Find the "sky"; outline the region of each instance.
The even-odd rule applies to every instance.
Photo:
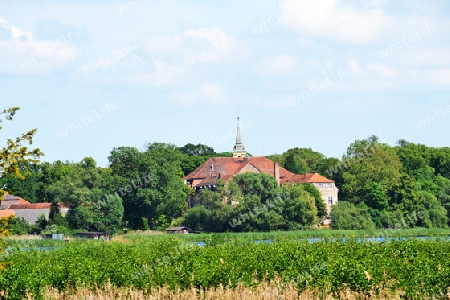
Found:
[[[231,151],[235,141],[236,117],[240,116],[242,138],[248,152],[254,155],[280,154],[293,147],[308,147],[329,157],[341,157],[352,142],[374,135],[393,146],[400,139],[435,147],[449,146],[450,110],[450,2],[446,0],[252,0],[202,1],[198,0],[70,1],[18,1],[0,1],[0,109],[17,106],[21,108],[12,122],[3,122],[4,129],[0,133],[0,148],[7,139],[34,128],[38,128],[33,145],[46,153],[42,160],[52,162],[57,160],[77,162],[88,156],[93,157],[102,168],[108,166],[108,157],[113,147],[130,146],[143,150],[149,142],[166,142],[180,146],[201,143],[211,145],[217,152]]]

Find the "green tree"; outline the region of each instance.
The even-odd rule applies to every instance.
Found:
[[[228,222],[232,215],[232,207],[225,203],[223,203],[221,192],[214,192],[207,189],[203,189],[195,196],[197,205],[189,210],[183,217],[180,225],[184,225],[197,230],[209,232],[225,232],[228,228]]]
[[[288,170],[296,174],[303,174],[313,172],[317,172],[319,164],[326,157],[322,154],[314,151],[310,148],[293,148],[288,150],[282,154],[282,166]]]
[[[19,168],[21,173],[27,175],[23,178],[19,178],[14,174],[10,174],[0,177],[0,186],[8,190],[13,191],[14,195],[21,197],[32,203],[40,202],[37,196],[37,192],[39,187],[38,179],[39,165],[34,163],[24,162],[19,164]]]
[[[20,218],[14,217],[8,225],[12,234],[20,235],[24,235],[29,233],[30,227],[27,221],[23,218]]]
[[[283,186],[283,196],[284,194],[282,215],[285,220],[287,225],[286,229],[291,230],[309,228],[319,223],[318,212],[315,199],[307,190],[307,185],[297,184],[288,184]],[[319,200],[323,203],[322,199]]]
[[[268,199],[273,198],[277,193],[281,191],[275,179],[271,175],[263,173],[242,173],[235,175],[232,181],[236,183],[240,190],[243,196],[251,196],[255,195],[260,197],[262,204]]]
[[[327,215],[326,206],[324,200],[323,200],[319,190],[313,185],[311,184],[302,184],[303,189],[309,193],[315,200],[315,204],[317,212],[317,216],[320,220],[321,219]]]
[[[210,157],[214,155],[215,153],[214,149],[213,148],[203,144],[199,144],[195,145],[191,143],[189,143],[178,149],[181,151],[181,152],[190,156],[206,156]]]
[[[33,129],[13,139],[7,139],[6,146],[0,149],[0,178],[11,174],[20,179],[24,179],[24,174],[27,175],[28,171],[25,164],[27,162],[34,163],[38,163],[41,156],[44,155],[38,148],[32,149],[28,149],[27,144],[33,144],[33,137],[36,133],[37,129]],[[5,119],[6,120],[12,120],[17,111],[21,108],[18,107],[11,107],[13,108],[6,109],[0,112],[0,123]],[[0,187],[0,201],[3,200],[5,190]],[[25,172],[21,169],[21,165],[25,167]],[[0,124],[0,131],[2,129],[2,125]]]
[[[7,139],[6,146],[0,148],[0,179],[6,176],[12,175],[23,180],[25,175],[27,175],[27,169],[21,171],[21,166],[26,166],[25,162],[38,163],[41,156],[44,155],[38,148],[32,149],[28,149],[27,144],[31,145],[33,142],[33,137],[36,133],[37,129],[33,129],[18,137],[11,139]],[[7,235],[11,232],[7,229],[8,223],[13,220],[10,218],[3,218],[0,222],[0,252],[4,251],[6,244],[2,239],[2,237]],[[11,121],[16,113],[21,108],[17,107],[13,107],[0,111],[0,130],[3,128],[1,124],[3,119]],[[4,198],[5,189],[0,185],[0,203]],[[0,264],[0,271],[4,268],[5,264]]]
[[[372,136],[365,140],[357,140],[348,147],[347,153],[343,160],[350,160],[349,164],[343,174],[343,178],[344,182],[341,188],[341,198],[356,204],[362,202],[366,199],[366,186],[372,183],[376,183],[387,193],[391,192],[400,182],[402,175],[401,169],[402,165],[394,149],[385,144],[379,144],[377,136]]]
[[[48,197],[56,203],[61,202],[69,206],[69,210],[65,218],[71,229],[79,229],[101,231],[106,231],[110,233],[114,233],[121,227],[123,210],[122,199],[111,191],[112,185],[106,178],[109,172],[97,167],[93,159],[88,157],[84,159],[79,163],[74,164],[66,175],[59,180],[51,184],[48,189]]]
[[[183,155],[177,147],[170,144],[158,143],[154,143],[149,145],[145,152],[140,152],[135,148],[121,147],[113,150],[109,159],[112,172],[116,187],[120,192],[124,205],[124,219],[128,221],[132,229],[143,228],[142,216],[146,218],[151,229],[164,229],[165,224],[181,216],[187,206],[186,202],[187,196],[190,192],[189,187],[182,181],[183,173],[180,166]]]
[[[419,198],[422,204],[424,202],[424,217],[422,221],[424,226],[430,228],[447,228],[449,219],[448,218],[446,209],[440,204],[435,195],[429,192],[423,191],[419,191]]]
[[[305,184],[290,184],[279,187],[276,181],[272,176],[262,173],[243,173],[237,175],[229,182],[228,189],[233,188],[233,193],[228,192],[227,197],[233,194],[235,200],[238,204],[232,211],[232,218],[229,223],[234,231],[251,231],[290,230],[304,228],[308,228],[318,223],[318,216],[324,215],[323,211],[324,205],[319,193],[315,188]],[[322,211],[320,214],[316,205],[318,200]],[[238,186],[239,190],[235,191]]]
[[[346,230],[365,229],[374,229],[375,225],[371,218],[369,213],[365,208],[358,207],[351,203],[342,201],[339,201],[338,204],[334,205],[331,211],[331,217],[332,221],[331,225],[332,229]]]

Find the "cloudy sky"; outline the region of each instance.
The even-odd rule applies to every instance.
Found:
[[[254,155],[281,153],[292,147],[309,147],[328,156],[341,157],[351,142],[376,134],[382,141],[393,145],[400,139],[432,146],[448,146],[450,122],[450,2],[446,0],[311,0],[183,1],[179,0],[89,1],[19,1],[0,2],[0,98],[2,108],[17,106],[22,107],[14,121],[7,123],[1,133],[2,141],[34,127],[38,129],[34,145],[44,150],[46,161],[64,160],[78,161],[87,156],[93,156],[101,166],[107,166],[109,152],[116,146],[135,146],[141,149],[149,142],[168,142],[181,146],[189,142],[210,144],[218,151],[230,151],[234,143],[237,113],[241,118],[242,136],[248,151]]]

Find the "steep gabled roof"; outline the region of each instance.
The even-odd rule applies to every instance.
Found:
[[[219,177],[219,173],[221,179],[226,181],[232,178],[243,167],[246,162],[247,158],[219,157],[212,157],[206,161],[206,162],[184,177],[185,180],[201,179],[210,178],[215,178]]]
[[[266,157],[262,156],[257,157],[236,158],[228,157],[213,157],[207,160],[206,162],[184,177],[185,180],[190,181],[196,181],[192,186],[207,186],[214,185],[219,178],[227,182],[247,166],[250,165],[260,172],[274,176],[274,162]],[[335,182],[317,173],[300,174],[295,174],[282,167],[279,167],[280,183],[281,185],[287,183],[333,183]]]
[[[202,186],[213,185],[219,178],[227,182],[249,164],[260,172],[274,176],[274,162],[264,156],[259,157],[233,158],[231,157],[213,157],[207,160],[207,161],[183,178],[188,181],[199,180],[195,185]],[[280,182],[295,175],[284,168],[279,167],[280,175]]]

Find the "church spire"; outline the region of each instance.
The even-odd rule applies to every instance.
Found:
[[[236,142],[233,148],[233,158],[246,157],[246,152],[244,144],[243,145],[242,141],[239,124],[239,115],[237,118],[237,129]]]

